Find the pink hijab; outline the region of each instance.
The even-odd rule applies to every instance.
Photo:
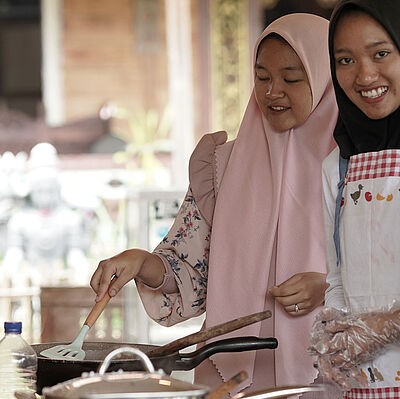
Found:
[[[325,261],[325,239],[322,210],[321,166],[323,160],[334,147],[332,136],[337,117],[337,110],[330,75],[328,48],[328,21],[315,15],[301,13],[287,15],[276,20],[266,28],[256,43],[254,61],[260,41],[273,31],[282,36],[292,47],[301,59],[309,79],[313,97],[312,113],[302,126],[282,133],[275,132],[263,116],[252,93],[219,190],[213,219],[207,299],[207,327],[241,316],[264,310],[270,269],[276,267],[276,286],[297,273],[309,271],[326,272]],[[275,353],[275,369],[277,385],[313,382],[316,373],[312,366],[313,359],[306,353],[309,331],[316,311],[301,317],[291,317],[277,303],[274,308],[275,324],[274,333],[280,344]],[[255,355],[255,351],[236,354],[219,354],[211,358],[224,380],[228,379],[240,370],[246,370],[250,377],[243,389],[252,382]],[[260,335],[261,322],[232,333],[227,336]]]

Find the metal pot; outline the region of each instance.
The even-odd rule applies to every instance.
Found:
[[[122,347],[111,352],[104,360],[99,369],[98,373],[90,373],[81,377],[62,383],[50,388],[43,388],[43,399],[118,399],[149,398],[155,399],[159,398],[192,399],[198,398],[204,399],[209,391],[207,387],[188,383],[171,378],[161,370],[155,371],[153,364],[147,356],[141,351],[135,348],[129,347]],[[112,359],[123,353],[128,353],[133,354],[139,357],[145,372],[116,372],[106,373],[107,370],[111,363]]]
[[[86,351],[86,356],[85,360],[78,361],[51,359],[40,355],[41,351],[57,344],[58,343],[37,344],[32,346],[38,356],[37,385],[37,393],[41,394],[43,387],[49,387],[59,383],[79,377],[83,373],[97,370],[102,362],[111,351],[122,346],[138,349],[145,353],[151,352],[159,346],[150,345],[92,342],[85,342],[82,348]],[[175,370],[189,370],[199,365],[202,361],[216,353],[227,352],[236,352],[263,349],[275,349],[279,342],[274,338],[240,337],[228,339],[219,340],[205,346],[193,352],[187,353],[180,353],[178,352],[168,355],[150,358],[157,369],[162,369],[168,374]],[[134,371],[143,370],[143,364],[138,358],[134,359],[121,356],[117,359],[113,359],[110,363],[109,368],[110,371],[116,371],[120,369],[127,371]]]
[[[208,397],[210,391],[208,387],[196,384],[192,384],[171,378],[161,370],[156,371],[149,357],[136,348],[122,347],[111,352],[100,366],[98,373],[91,372],[79,378],[74,379],[43,390],[43,399],[132,399],[136,398],[147,399],[166,399],[170,398],[179,399],[211,399],[212,394]],[[326,388],[322,385],[297,385],[271,388],[246,394],[240,393],[234,396],[233,399],[262,399],[283,398],[297,394],[304,394],[310,392],[322,393]],[[115,357],[123,353],[134,354],[139,357],[142,364],[146,371],[142,372],[117,372],[105,373]],[[221,397],[217,394],[216,399]],[[218,393],[216,389],[213,393]]]

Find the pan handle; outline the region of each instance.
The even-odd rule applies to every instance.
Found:
[[[230,352],[238,352],[262,349],[274,349],[278,347],[278,342],[276,338],[260,338],[252,336],[248,336],[246,337],[239,337],[221,340],[210,343],[195,351],[190,353],[180,353],[178,358],[173,366],[173,370],[189,370],[197,366],[204,360],[217,353]]]
[[[268,310],[245,316],[225,322],[215,326],[209,327],[205,329],[181,338],[162,346],[156,348],[147,353],[150,357],[155,356],[162,356],[171,354],[177,352],[182,349],[198,343],[207,341],[215,337],[220,336],[271,317],[272,313]]]

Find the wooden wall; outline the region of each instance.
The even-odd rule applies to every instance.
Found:
[[[139,1],[125,0],[64,0],[63,19],[64,23],[63,32],[66,119],[71,120],[94,114],[106,100],[134,110],[141,108],[163,110],[168,100],[168,79],[166,46],[164,0],[143,0]]]
[[[63,0],[63,55],[64,61],[66,121],[73,120],[95,114],[104,102],[109,101],[128,108],[134,112],[140,109],[155,109],[161,114],[168,103],[168,70],[165,7],[169,6],[167,0]],[[250,48],[249,25],[256,25],[257,35],[261,29],[258,21],[249,21],[248,9],[256,9],[260,21],[262,16],[260,0],[188,0],[191,4],[191,15],[194,117],[194,141],[197,142],[202,135],[208,132],[223,129],[235,135],[246,106],[252,85]],[[230,28],[236,33],[232,36]],[[234,19],[233,23],[226,22]]]

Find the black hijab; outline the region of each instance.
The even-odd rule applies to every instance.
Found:
[[[356,106],[351,102],[339,85],[336,77],[335,64],[333,53],[333,34],[340,18],[344,11],[350,8],[354,9],[358,9],[367,13],[379,22],[386,30],[400,51],[400,0],[343,0],[335,8],[331,17],[329,31],[329,46],[331,70],[334,87],[339,110],[339,114],[337,124],[334,131],[334,137],[339,147],[342,157],[347,158],[356,154],[387,149],[400,149],[400,108],[384,118],[377,120],[370,119]]]

